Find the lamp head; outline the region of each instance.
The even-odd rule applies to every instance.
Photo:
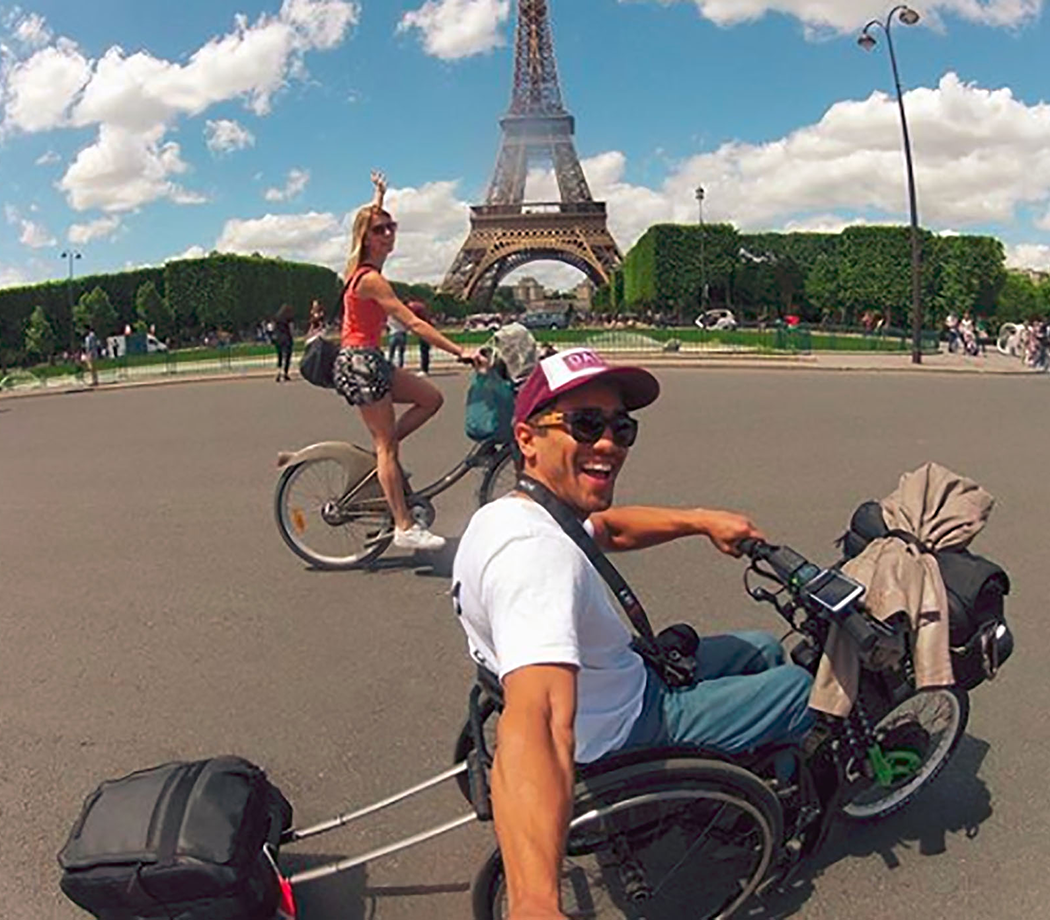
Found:
[[[695,196],[698,201],[703,201],[705,197],[705,191],[702,186],[698,186],[695,193]]]
[[[903,24],[911,26],[917,24],[920,19],[920,14],[915,10],[906,6],[900,10],[898,18]]]
[[[866,51],[871,51],[876,45],[876,40],[866,28],[858,38],[857,42],[860,47]]]

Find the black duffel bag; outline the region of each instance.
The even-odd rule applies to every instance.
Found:
[[[949,641],[954,675],[957,683],[967,689],[972,689],[996,673],[1000,665],[1008,659],[1013,650],[1013,637],[1005,621],[1004,599],[1010,590],[1009,576],[997,563],[963,549],[949,549],[934,552],[947,593],[949,613]],[[861,505],[853,514],[849,529],[839,541],[847,559],[859,555],[872,539],[892,537],[918,544],[914,536],[900,531],[892,531],[886,526],[880,502],[870,501]]]
[[[194,762],[170,763],[103,783],[89,796],[58,859],[63,871],[60,887],[71,900],[101,920],[267,920],[275,916],[280,900],[280,880],[273,858],[282,831],[291,826],[292,807],[260,768],[239,757],[225,756]]]
[[[330,389],[334,387],[334,365],[340,350],[339,346],[322,335],[318,335],[308,341],[300,362],[299,367],[301,376],[313,385]]]

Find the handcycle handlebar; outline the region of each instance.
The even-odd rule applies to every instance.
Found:
[[[838,623],[856,642],[862,653],[870,652],[884,634],[892,634],[892,630],[872,618],[857,605],[863,591],[853,597],[838,610],[833,610],[816,593],[815,585],[822,584],[827,587],[835,575],[830,574],[833,570],[823,570],[789,547],[772,545],[754,537],[738,541],[737,548],[754,563],[765,563],[769,574],[791,594],[792,598],[804,604],[806,608],[828,620]],[[840,573],[836,577],[843,583],[849,583]]]

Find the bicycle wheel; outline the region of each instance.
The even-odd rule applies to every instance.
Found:
[[[644,917],[648,920],[726,920],[747,902],[766,876],[778,846],[779,807],[769,790],[754,776],[734,766],[710,761],[674,760],[645,764],[628,771],[614,771],[608,788],[600,788],[577,798],[561,878],[562,911],[571,918],[607,918]],[[505,920],[508,916],[505,878],[500,852],[496,850],[479,873],[473,891],[475,920]],[[618,781],[622,773],[631,773],[626,782]]]
[[[966,727],[969,711],[969,699],[965,690],[953,687],[920,690],[903,701],[883,718],[876,727],[876,733],[886,759],[898,774],[896,779],[885,785],[875,784],[861,792],[842,809],[845,815],[854,821],[873,821],[882,819],[906,806],[922,788],[938,776],[950,759]]]
[[[514,461],[513,450],[510,445],[505,445],[498,450],[492,464],[487,468],[478,493],[478,501],[479,507],[489,503],[513,490],[517,481],[517,473]]]
[[[352,569],[366,564],[383,553],[392,541],[393,519],[374,477],[347,502],[343,501],[346,485],[346,469],[334,458],[318,458],[290,466],[283,472],[275,491],[275,517],[282,537],[291,550],[301,558],[318,568],[334,570]]]

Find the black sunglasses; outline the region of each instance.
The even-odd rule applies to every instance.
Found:
[[[395,222],[386,222],[388,223],[376,224],[370,228],[370,232],[376,235],[396,234],[399,225]]]
[[[618,447],[629,448],[634,444],[638,433],[639,422],[622,410],[607,415],[602,409],[589,407],[564,412],[556,411],[546,413],[531,423],[536,427],[565,427],[576,442],[592,445],[601,439],[607,428],[611,431],[613,441]]]

